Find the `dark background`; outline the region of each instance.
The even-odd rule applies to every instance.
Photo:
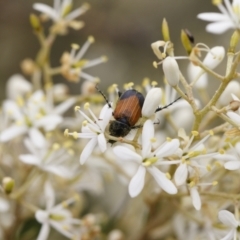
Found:
[[[103,55],[107,55],[109,59],[107,63],[90,69],[86,72],[101,78],[103,88],[113,83],[117,83],[121,86],[123,83],[132,81],[139,82],[145,77],[158,81],[161,85],[162,77],[161,67],[157,70],[153,68],[152,63],[156,59],[149,45],[153,42],[162,39],[161,32],[161,26],[162,20],[165,16],[169,24],[171,33],[171,38],[175,45],[175,55],[186,55],[180,43],[180,31],[184,28],[188,28],[194,36],[196,42],[204,42],[211,47],[218,45],[223,45],[227,48],[228,39],[232,31],[229,31],[225,37],[211,34],[205,32],[205,27],[207,23],[199,20],[195,17],[199,13],[213,11],[218,12],[218,9],[212,5],[210,0],[90,0],[91,9],[84,15],[79,18],[85,22],[86,26],[80,31],[70,30],[70,35],[58,37],[53,47],[52,56],[52,66],[59,66],[59,59],[64,51],[70,50],[70,44],[73,43],[83,44],[89,35],[93,35],[96,40],[87,53],[87,58],[94,58]],[[32,12],[38,13],[32,9],[33,0],[0,0],[0,101],[5,97],[5,84],[7,80],[12,74],[20,72],[20,63],[22,59],[29,57],[34,59],[36,53],[39,47],[38,42],[32,31],[29,22],[29,14]],[[79,0],[74,1],[74,8],[79,6],[84,2]],[[183,73],[185,61],[180,61],[180,66]],[[53,2],[49,0],[40,0],[52,6]],[[57,81],[63,81],[63,78],[60,76],[54,79]],[[73,84],[70,84],[71,88],[80,89]]]

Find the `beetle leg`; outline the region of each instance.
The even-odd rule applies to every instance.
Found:
[[[119,99],[121,97],[122,93],[122,92],[118,90],[118,92],[117,92]]]
[[[142,125],[137,125],[132,127],[131,128],[131,129],[135,129],[142,128],[144,126]]]
[[[182,98],[180,97],[178,98],[169,104],[163,107],[158,107],[155,111],[155,113],[162,110],[167,108],[176,102],[180,99]]]
[[[98,92],[102,95],[109,107],[110,109],[112,107],[109,101],[102,91],[99,89],[97,85],[95,87]]]

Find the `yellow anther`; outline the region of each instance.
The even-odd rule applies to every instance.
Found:
[[[215,133],[211,130],[210,129],[209,133],[212,137],[214,134]]]
[[[85,3],[81,6],[84,8],[86,9],[84,10],[89,10],[91,6],[90,5],[89,3]]]
[[[71,47],[76,50],[78,50],[80,47],[78,44],[74,43],[70,45],[72,46]]]
[[[69,150],[67,151],[70,156],[74,156],[75,152],[75,151],[71,149],[67,149]]]
[[[89,109],[90,105],[88,102],[84,104],[84,109],[87,110]]]
[[[165,59],[166,57],[166,53],[162,53],[161,56],[162,54],[162,59]]]
[[[60,144],[56,143],[55,142],[52,146],[53,151],[54,150],[58,150],[60,148]]]
[[[97,77],[93,79],[93,82],[97,84],[100,83],[100,78]]]
[[[133,82],[129,82],[128,84],[128,88],[132,88],[134,85],[134,83]]]
[[[195,135],[195,137],[199,135],[199,132],[197,131],[193,131],[191,132],[194,137]]]
[[[78,133],[76,131],[72,133],[72,136],[76,139],[78,139]]]
[[[221,154],[225,154],[225,153],[224,149],[219,149],[219,153]]]
[[[87,126],[88,122],[89,121],[85,120],[82,122],[82,126]]]
[[[155,60],[153,63],[153,67],[156,68],[158,68],[158,64]]]
[[[108,57],[106,56],[102,56],[101,58],[103,62],[107,62],[108,61]]]
[[[156,138],[152,138],[149,140],[153,143],[157,141],[157,139]]]
[[[193,181],[191,181],[189,184],[190,187],[193,187],[197,184]]]
[[[18,126],[22,126],[23,124],[23,122],[19,120],[20,121],[16,121],[16,125]]]
[[[145,87],[149,85],[150,81],[150,79],[148,78],[144,78],[142,82],[142,86]]]
[[[75,113],[76,112],[80,110],[80,106],[75,106],[74,109]]]
[[[218,181],[213,181],[212,184],[214,186],[218,185]]]
[[[64,200],[61,204],[63,208],[67,208],[68,207],[68,203],[65,201]]]
[[[158,158],[157,157],[154,157],[146,159],[143,161],[143,165],[147,167],[155,163],[156,161],[157,163]]]
[[[212,4],[217,6],[218,5],[222,3],[222,0],[212,0]]]
[[[166,139],[167,142],[171,142],[172,140],[172,138],[168,137]]]
[[[155,81],[152,81],[151,84],[153,87],[157,86],[159,84]]]
[[[128,88],[128,84],[126,82],[123,86],[123,87],[126,91]]]
[[[80,201],[80,196],[77,194],[75,194],[74,197],[73,197],[76,202]]]
[[[165,173],[165,175],[170,181],[171,177],[170,173],[166,172],[168,173]]]
[[[53,133],[52,135],[52,132],[47,132],[46,135],[47,140],[48,139],[52,137]]]
[[[69,135],[69,130],[67,129],[65,129],[64,134],[65,137],[68,137]]]
[[[95,42],[95,40],[93,36],[89,36],[88,39],[88,40],[91,44]]]
[[[212,169],[211,165],[209,163],[206,167],[207,171],[209,171],[209,173]]]
[[[186,163],[186,159],[187,158],[183,157],[182,156],[181,161],[184,165]]]
[[[18,96],[16,102],[17,100],[17,105],[21,107],[24,106],[24,101],[22,97],[20,96]]]
[[[218,161],[217,160],[214,164],[218,167],[222,167],[222,164]]]

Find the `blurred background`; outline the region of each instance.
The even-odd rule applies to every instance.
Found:
[[[136,83],[141,82],[144,77],[148,77],[152,80],[157,80],[161,86],[162,78],[162,70],[153,68],[152,62],[157,60],[151,49],[150,44],[155,41],[162,39],[161,32],[161,24],[164,17],[167,19],[170,27],[171,38],[175,45],[175,55],[185,55],[185,52],[180,43],[180,30],[186,28],[195,36],[195,42],[204,42],[210,46],[223,45],[227,48],[231,31],[224,35],[227,41],[223,41],[223,36],[213,35],[205,32],[205,27],[207,23],[199,20],[195,17],[198,13],[205,12],[218,11],[218,9],[211,4],[211,0],[129,0],[90,0],[91,9],[79,19],[84,21],[86,25],[83,29],[78,31],[70,30],[70,34],[66,36],[59,36],[54,44],[52,54],[52,66],[57,68],[61,56],[64,51],[69,51],[71,43],[83,44],[89,35],[93,35],[96,41],[90,48],[86,56],[89,59],[104,55],[108,56],[109,60],[107,63],[95,67],[88,70],[91,75],[99,77],[102,81],[101,85],[103,89],[113,83],[118,83],[121,88],[123,83],[133,81]],[[21,60],[29,57],[34,59],[39,47],[39,43],[34,35],[29,22],[29,14],[33,12],[32,4],[37,1],[31,0],[12,0],[8,1],[0,1],[0,100],[2,101],[5,96],[5,84],[9,77],[13,74],[21,72],[20,67]],[[74,83],[70,83],[70,87],[77,93],[81,89]],[[53,6],[53,0],[36,0],[38,1]],[[74,0],[74,8],[82,5],[84,1]],[[56,82],[64,82],[63,76],[55,77]],[[184,72],[184,61],[180,61],[181,70]],[[76,84],[80,86],[81,83]]]

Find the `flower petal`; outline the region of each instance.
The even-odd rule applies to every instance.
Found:
[[[117,146],[113,148],[113,150],[114,154],[122,160],[127,161],[134,161],[138,163],[141,163],[142,161],[142,157],[138,154],[135,152],[131,150],[126,147],[121,146]]]
[[[239,224],[240,223],[236,220],[234,215],[230,212],[226,210],[221,210],[220,212],[219,210],[218,216],[219,220],[225,225],[233,228],[237,228]]]
[[[181,185],[185,183],[186,183],[187,178],[188,174],[187,164],[180,164],[178,168],[176,170],[174,175],[174,179],[177,186]]]
[[[240,161],[229,161],[224,164],[225,169],[231,170],[235,170],[240,169]]]
[[[50,231],[50,227],[48,223],[49,222],[47,222],[43,223],[43,224],[37,238],[37,240],[47,240],[48,238],[49,233]]]
[[[178,150],[180,143],[178,139],[173,139],[169,142],[166,142],[160,146],[160,147],[156,149],[155,154],[158,157],[165,157],[173,154]]]
[[[61,123],[63,119],[61,116],[57,115],[48,115],[44,117],[37,120],[35,124],[36,127],[43,127],[45,131],[51,131],[55,129],[57,125]]]
[[[46,143],[45,139],[43,135],[38,129],[33,127],[34,128],[29,129],[29,137],[30,139],[36,147],[41,149],[44,148],[44,147]]]
[[[86,161],[87,159],[91,154],[93,150],[97,144],[97,137],[93,138],[92,138],[87,144],[83,150],[80,157],[80,164],[83,165]]]
[[[41,160],[35,156],[30,154],[22,154],[24,155],[20,155],[19,158],[21,161],[27,164],[35,165],[40,166],[40,164]]]
[[[170,194],[175,194],[177,193],[177,189],[175,185],[167,178],[165,174],[160,171],[160,170],[153,166],[151,167],[149,167],[148,170],[154,178],[160,187],[165,191]]]
[[[33,4],[33,8],[38,11],[43,13],[50,17],[52,20],[56,21],[58,20],[58,16],[56,11],[51,7],[45,4],[38,3],[34,3],[36,4]]]
[[[51,184],[49,181],[47,181],[44,186],[44,193],[46,201],[46,209],[48,210],[52,208],[54,206],[55,202],[55,193]]]
[[[0,135],[0,141],[2,142],[6,142],[13,139],[14,138],[23,134],[27,132],[27,127],[24,125],[20,126],[16,125],[13,125],[8,128],[2,131],[2,133]]]
[[[237,113],[230,111],[229,111],[226,113],[228,117],[232,119],[236,124],[240,125],[240,115],[237,114]]]
[[[151,144],[152,146],[151,140],[154,136],[154,129],[153,122],[151,120],[147,120],[144,124],[142,134],[142,157],[143,159],[150,155],[151,151]]]
[[[76,98],[72,97],[73,98],[70,98],[58,105],[54,108],[52,113],[58,115],[62,115],[64,113],[72,106],[76,103]]]
[[[149,90],[144,101],[144,103],[142,109],[142,116],[149,118],[150,118],[154,115],[156,110],[160,104],[162,95],[162,91],[161,88],[153,88]]]
[[[104,152],[106,151],[107,147],[107,143],[105,137],[103,133],[99,134],[97,138],[98,140],[98,145],[101,151]]]
[[[199,193],[197,189],[197,187],[193,187],[191,188],[190,189],[190,193],[193,205],[196,210],[200,210],[201,208],[201,199]]]
[[[227,234],[226,236],[220,239],[221,240],[232,240],[234,236],[234,234],[236,230],[235,229],[231,229]]]
[[[217,22],[211,23],[206,26],[206,31],[214,34],[221,34],[232,28],[234,28],[234,24],[230,21],[226,21],[224,22]]]
[[[137,196],[142,190],[144,186],[144,182],[146,170],[145,167],[141,166],[139,166],[139,167],[136,174],[133,177],[130,182],[129,187],[129,193],[132,198]]]
[[[205,21],[215,22],[220,21],[225,21],[230,19],[225,15],[224,14],[211,12],[212,13],[201,13],[197,15],[197,19],[198,18]]]

